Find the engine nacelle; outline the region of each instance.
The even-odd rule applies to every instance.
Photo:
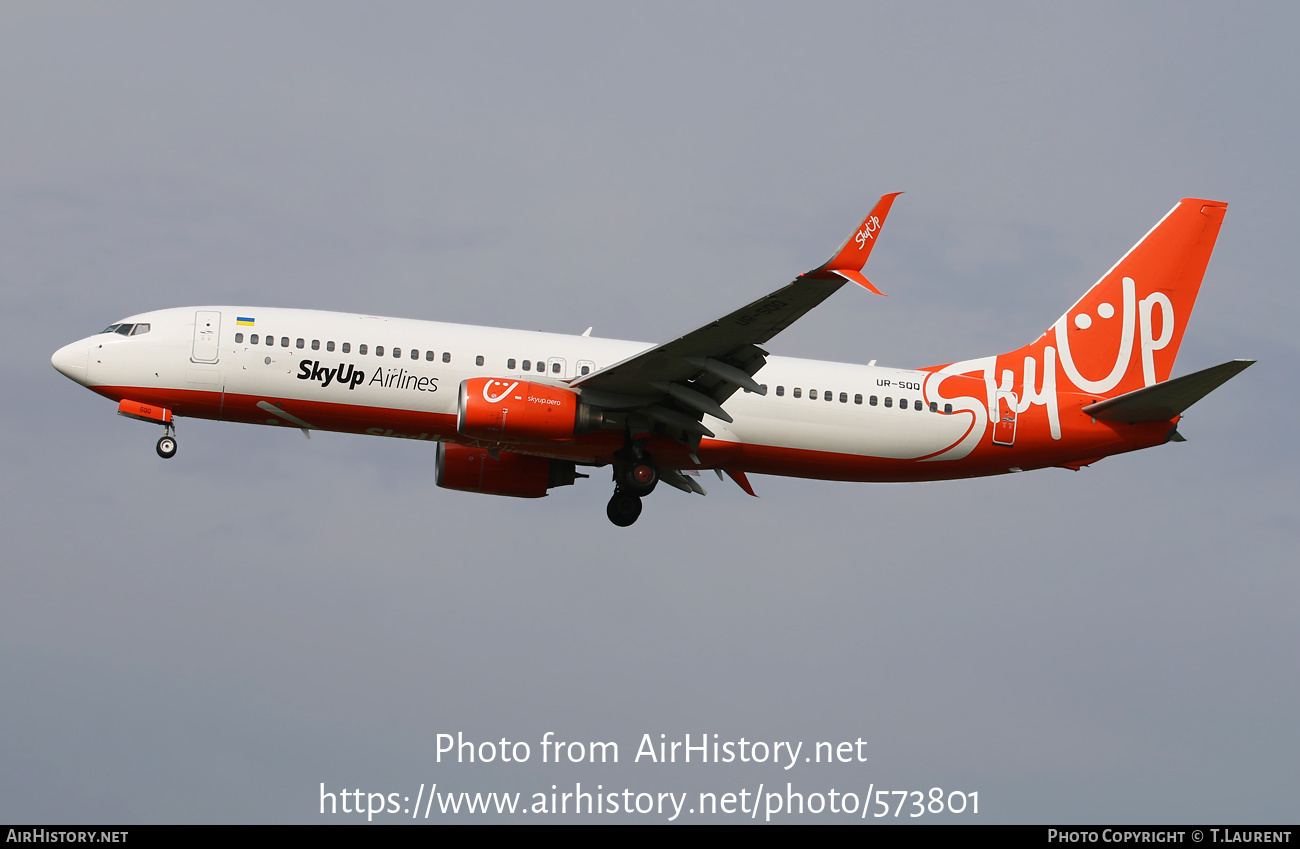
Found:
[[[502,452],[494,460],[486,449],[469,447],[451,443],[438,443],[435,483],[440,487],[469,492],[527,498],[545,497],[549,488],[573,484],[577,476],[574,462]]]
[[[600,425],[601,416],[579,400],[578,394],[566,388],[541,383],[495,378],[474,378],[462,381],[459,389],[457,431],[468,438],[501,443],[542,443],[567,439]]]

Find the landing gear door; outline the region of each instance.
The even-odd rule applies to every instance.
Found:
[[[992,442],[997,445],[1012,446],[1015,438],[1017,397],[1014,392],[999,390],[996,394],[996,409],[994,413],[994,420]]]
[[[217,311],[196,311],[191,361],[197,363],[217,363],[219,355],[218,342],[220,331],[220,325],[221,313]]]

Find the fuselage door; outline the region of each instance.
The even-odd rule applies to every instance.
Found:
[[[218,343],[220,328],[221,313],[217,311],[197,311],[194,330],[192,353],[191,360],[197,363],[218,363],[219,352]]]
[[[996,394],[996,409],[994,413],[994,423],[992,440],[994,444],[1009,446],[1014,444],[1016,425],[1016,415],[1017,397],[1014,392],[999,390]]]

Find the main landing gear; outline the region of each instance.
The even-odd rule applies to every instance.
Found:
[[[627,527],[633,524],[641,514],[643,505],[640,497],[616,489],[607,506],[607,515],[611,522],[619,527]]]
[[[156,447],[156,451],[159,456],[164,459],[169,459],[175,456],[177,452],[177,443],[172,426],[169,424],[164,435],[157,442]]]
[[[653,459],[642,448],[636,447],[631,450],[631,462],[614,466],[615,491],[607,506],[607,516],[614,525],[621,527],[627,527],[635,523],[642,511],[642,498],[653,491],[659,480],[659,473]]]

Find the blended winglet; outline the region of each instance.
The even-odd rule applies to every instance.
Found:
[[[864,277],[862,270],[875,244],[876,240],[894,201],[903,192],[896,192],[882,196],[871,212],[853,232],[833,258],[811,273],[831,273],[860,285],[878,295],[885,295]]]

